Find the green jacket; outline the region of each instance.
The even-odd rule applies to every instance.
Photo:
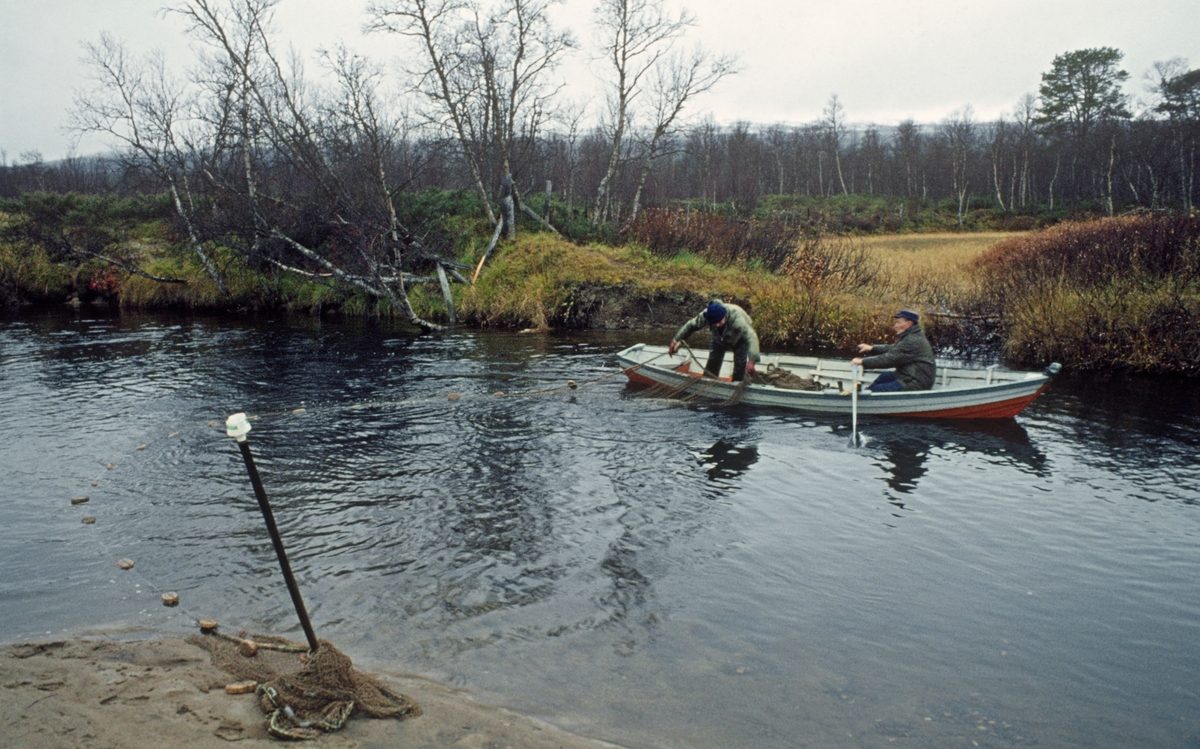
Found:
[[[895,368],[895,375],[906,390],[930,390],[935,382],[935,357],[931,346],[922,329],[915,324],[903,333],[894,345],[880,344],[872,347],[868,356],[863,358],[863,369],[878,369]]]
[[[683,341],[702,328],[710,327],[714,334],[719,336],[722,346],[727,350],[731,350],[744,340],[749,342],[748,360],[756,362],[760,360],[759,342],[749,314],[738,305],[721,302],[726,309],[725,325],[719,330],[714,326],[710,326],[703,311],[683,325],[675,335],[674,340]]]

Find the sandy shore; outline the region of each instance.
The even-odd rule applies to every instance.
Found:
[[[239,747],[281,746],[264,731],[263,715],[253,694],[228,695],[223,686],[236,680],[211,665],[209,653],[176,637],[150,641],[130,642],[67,640],[0,647],[0,742],[4,747],[162,749],[166,747],[226,748],[234,741]],[[422,680],[386,677],[387,683],[423,707],[423,715],[405,721],[375,720],[355,715],[340,732],[329,734],[308,745],[326,747],[396,748],[459,747],[466,749],[595,749],[614,745],[576,736],[540,722],[499,709],[482,706],[450,690]]]

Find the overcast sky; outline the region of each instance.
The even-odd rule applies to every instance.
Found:
[[[1142,78],[1154,62],[1181,56],[1200,68],[1200,0],[731,0],[667,0],[669,8],[687,7],[700,21],[688,36],[712,50],[737,54],[742,71],[696,102],[693,114],[711,113],[719,122],[804,123],[818,118],[831,94],[837,93],[849,122],[891,125],[908,118],[933,124],[968,103],[980,120],[1011,111],[1020,95],[1034,93],[1056,54],[1089,47],[1112,46],[1125,52],[1123,67],[1130,73],[1129,93],[1142,93]],[[159,48],[177,65],[188,63],[191,54],[177,18],[157,13],[164,0],[0,0],[0,145],[11,164],[24,152],[37,150],[49,161],[69,153],[71,138],[62,131],[75,90],[85,84],[81,44],[107,30],[139,53]],[[395,37],[360,34],[365,0],[282,0],[276,15],[280,36],[305,53],[340,42],[387,62],[397,59],[403,48]],[[595,96],[596,79],[592,71],[601,64],[588,58],[593,0],[567,0],[554,11],[560,23],[573,29],[582,48],[563,69],[573,98]],[[103,143],[84,141],[79,153],[101,151]]]

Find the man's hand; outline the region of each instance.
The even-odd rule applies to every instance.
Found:
[[[851,360],[851,364],[853,365],[862,366],[863,362],[862,357],[858,357]]]
[[[755,362],[752,360],[748,360],[746,366],[746,374],[750,376],[754,376],[756,371]]]
[[[681,342],[674,340],[668,345],[668,351],[669,355],[673,356],[679,348]]]
[[[860,343],[858,346],[858,351],[860,354],[869,352],[873,347],[871,344],[864,343]]]

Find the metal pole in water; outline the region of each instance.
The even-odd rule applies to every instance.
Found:
[[[317,651],[319,646],[298,587],[294,577],[267,497],[245,437],[252,428],[243,412],[229,416],[226,423],[227,434],[236,439],[244,459],[245,464],[286,582],[288,590],[306,636],[311,652]]]
[[[861,366],[857,365],[852,365],[851,369],[852,401],[852,428],[851,447],[858,447],[857,427],[858,412],[858,387],[862,372]]]

